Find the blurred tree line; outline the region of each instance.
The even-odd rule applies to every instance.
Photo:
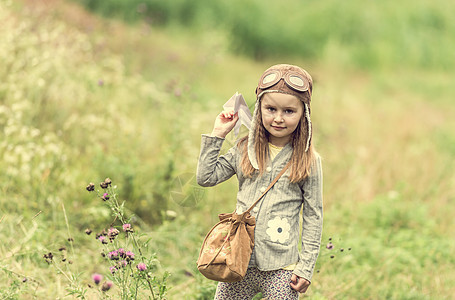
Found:
[[[82,3],[89,9],[109,17],[117,17],[129,22],[145,21],[154,26],[176,26],[194,31],[216,30],[228,36],[232,51],[257,59],[280,57],[298,57],[316,60],[327,60],[363,68],[390,68],[399,65],[411,68],[415,67],[448,70],[455,65],[455,23],[451,21],[455,3],[447,0],[436,0],[370,1],[354,0],[341,2],[334,0],[291,0],[268,2],[257,0],[194,0],[190,1],[180,0],[167,1],[159,0],[74,0]]]

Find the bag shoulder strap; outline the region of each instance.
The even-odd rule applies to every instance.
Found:
[[[270,184],[267,188],[261,195],[251,206],[246,212],[248,212],[249,213],[254,207],[263,197],[273,186],[286,171],[288,168],[290,164],[290,160],[286,165]]]

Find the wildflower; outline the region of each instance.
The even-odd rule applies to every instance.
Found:
[[[94,183],[89,183],[86,188],[87,191],[91,192],[95,190],[95,186]]]
[[[92,230],[87,228],[85,231],[86,234],[89,235],[92,233]]]
[[[102,281],[103,277],[101,274],[100,274],[95,273],[95,274],[92,275],[92,278],[96,285],[97,283],[97,285]]]
[[[67,240],[70,242],[73,242],[75,240],[71,237],[70,236]]]
[[[48,264],[52,263],[53,258],[53,254],[50,252],[48,253],[43,255],[43,256],[45,260]]]
[[[104,236],[100,236],[98,239],[100,240],[102,244],[106,244],[109,242],[106,241],[106,237]]]
[[[117,269],[115,266],[111,266],[109,269],[112,275],[113,274],[117,271]]]
[[[28,281],[28,279],[29,278],[25,277],[22,279],[22,283],[23,281],[24,283]]]
[[[100,80],[99,78],[98,83],[99,86],[103,86],[104,84],[104,82],[101,78]]]
[[[110,240],[116,239],[115,238],[119,233],[119,231],[115,228],[111,227],[108,231],[108,236]]]
[[[110,185],[112,182],[110,178],[107,178],[103,181],[107,184]]]
[[[119,258],[119,256],[118,251],[115,250],[108,253],[108,258],[111,260],[118,260]]]
[[[122,248],[120,248],[116,251],[118,251],[119,257],[124,258],[126,257],[126,251]]]
[[[60,251],[65,251],[66,250],[66,246],[65,248],[64,246],[58,249]]]
[[[122,227],[124,232],[133,232],[133,230],[131,224],[127,223],[128,224],[123,224],[123,225]]]
[[[109,290],[110,290],[113,285],[114,284],[110,281],[105,281],[107,282],[104,282],[101,288],[102,291],[105,292]]]
[[[145,271],[147,268],[145,264],[144,263],[140,263],[137,265],[137,269],[140,271]]]
[[[118,266],[122,268],[126,267],[128,264],[128,262],[124,260],[118,262]]]
[[[331,255],[330,258],[332,259],[336,256],[333,255]]]
[[[101,197],[103,201],[106,201],[110,199],[108,198],[110,198],[108,193],[104,193],[102,197]]]
[[[96,239],[97,239],[101,236],[107,236],[107,232],[104,230],[96,234]]]
[[[109,185],[105,182],[101,182],[100,185],[100,187],[104,189],[108,188]]]
[[[135,260],[134,259],[135,254],[133,252],[129,251],[126,252],[126,257],[127,261]]]
[[[334,247],[332,243],[330,241],[326,246],[326,247],[328,250],[332,250]]]

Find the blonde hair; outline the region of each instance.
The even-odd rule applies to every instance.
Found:
[[[293,150],[290,160],[291,164],[289,169],[290,173],[289,179],[293,183],[300,182],[310,175],[311,166],[315,158],[314,149],[311,136],[309,137],[310,143],[309,149],[305,152],[309,132],[308,127],[309,125],[306,120],[304,111],[297,127],[293,133],[290,140]],[[260,175],[263,174],[268,162],[269,156],[269,148],[268,144],[269,140],[269,135],[262,122],[262,118],[261,105],[258,105],[258,112],[256,116],[256,123],[257,125],[254,129],[254,138],[255,142],[254,147]],[[248,155],[248,135],[239,141],[238,145],[239,149],[242,154],[241,163],[241,169],[244,175],[251,178],[255,170],[250,161]],[[309,93],[305,93],[305,96],[309,97]]]

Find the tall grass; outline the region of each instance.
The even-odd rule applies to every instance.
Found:
[[[315,86],[312,108],[316,147],[323,157],[325,214],[323,245],[315,276],[307,296],[313,299],[450,299],[455,291],[453,222],[455,189],[453,172],[455,151],[452,70],[440,67],[440,63],[451,56],[437,58],[432,51],[447,51],[436,47],[428,50],[433,63],[428,69],[418,62],[421,48],[403,58],[404,67],[391,68],[391,57],[398,55],[392,46],[375,49],[382,39],[367,38],[371,28],[387,32],[389,24],[368,23],[361,12],[349,11],[350,7],[328,6],[327,2],[307,2],[308,6],[328,17],[339,14],[339,25],[321,24],[322,28],[333,26],[335,37],[321,43],[318,61],[285,57],[255,61],[226,53],[226,34],[220,34],[212,41],[213,31],[188,35],[188,31],[175,28],[154,28],[143,22],[133,26],[93,17],[73,3],[58,1],[51,9],[42,3],[4,1],[0,3],[0,62],[0,127],[3,139],[0,145],[0,276],[7,279],[0,283],[0,295],[4,298],[20,299],[64,297],[69,282],[44,261],[43,254],[65,246],[74,248],[73,265],[66,265],[84,287],[90,283],[90,274],[103,271],[103,260],[91,237],[84,234],[85,228],[101,228],[111,221],[109,211],[87,194],[84,188],[90,179],[110,177],[118,184],[119,197],[125,200],[127,210],[135,215],[132,221],[136,229],[150,237],[150,247],[156,250],[162,268],[171,272],[169,299],[212,299],[215,285],[198,274],[195,263],[202,237],[216,219],[217,213],[229,211],[234,205],[237,186],[234,179],[214,188],[202,189],[192,186],[201,134],[210,131],[214,118],[226,100],[237,90],[245,95],[248,104],[254,104],[254,88],[261,72],[271,64],[284,60],[301,65],[314,76]],[[391,7],[399,9],[402,4],[385,2],[383,8],[377,9],[370,2],[368,13],[378,17],[386,11],[412,30],[426,15],[447,16],[444,2],[435,2],[432,9],[423,1],[409,7],[408,13],[399,16]],[[349,62],[362,56],[364,46],[377,53],[378,64],[389,66],[370,70],[353,66]],[[337,38],[335,29],[351,22],[359,22],[358,33]],[[262,9],[254,2],[247,2],[253,15]],[[429,39],[447,38],[446,45],[453,43],[453,38],[436,34]],[[223,151],[235,142],[235,137],[228,136]],[[334,247],[331,251],[324,246],[330,240]],[[442,20],[444,30],[453,26]],[[235,5],[239,15],[248,16]],[[288,22],[281,15],[275,21]],[[350,43],[342,40],[359,36]]]

